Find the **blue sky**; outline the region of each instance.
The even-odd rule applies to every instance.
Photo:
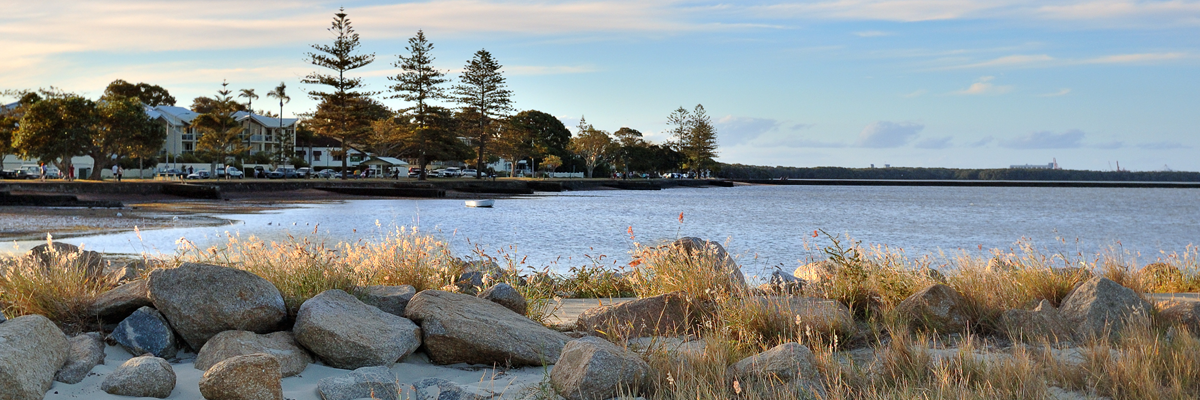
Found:
[[[195,96],[212,95],[226,78],[234,89],[254,88],[261,94],[286,81],[292,98],[285,115],[312,110],[299,79],[316,68],[303,61],[310,44],[332,41],[326,29],[336,8],[343,5],[376,62],[358,73],[376,90],[386,89],[394,60],[418,28],[435,44],[436,65],[454,76],[475,50],[486,48],[502,63],[518,109],[535,109],[551,113],[572,127],[581,115],[598,128],[613,131],[628,125],[662,141],[666,117],[674,108],[703,104],[718,125],[720,161],[763,165],[864,167],[870,165],[983,168],[1056,160],[1065,168],[1150,170],[1200,170],[1200,0],[1148,1],[1126,0],[859,0],[706,2],[702,1],[580,1],[554,2],[470,0],[411,2],[349,1],[338,3],[291,1],[7,1],[0,19],[0,90],[54,86],[95,97],[115,78],[162,85],[187,107]],[[398,99],[385,101],[392,107],[404,106]]]

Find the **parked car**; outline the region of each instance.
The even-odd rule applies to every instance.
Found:
[[[341,177],[338,173],[332,169],[325,169],[317,172],[314,176],[321,178],[330,179],[336,177]]]
[[[37,177],[24,170],[10,170],[8,171],[3,171],[2,175],[3,179],[36,179]]]
[[[440,172],[439,176],[444,177],[458,177],[462,176],[462,169],[457,167],[449,167],[444,169]]]
[[[408,177],[411,178],[416,178],[420,176],[421,172],[421,168],[414,167],[410,167],[408,170]]]
[[[477,170],[473,169],[465,169],[460,171],[459,176],[462,177],[467,177],[472,178],[476,177],[477,173]]]
[[[270,179],[293,179],[299,177],[297,174],[295,169],[290,167],[280,167],[270,173],[266,176]]]
[[[186,176],[186,179],[208,179],[212,177],[208,170],[202,169],[194,172]]]
[[[296,170],[297,175],[301,178],[309,178],[313,177],[314,173],[313,169],[309,167],[303,167]]]
[[[229,166],[224,169],[224,174],[229,176],[230,178],[234,178],[241,179],[245,177],[245,173],[239,169],[235,167]]]

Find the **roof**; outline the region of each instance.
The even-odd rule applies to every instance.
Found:
[[[238,111],[232,115],[239,122],[245,121],[248,118],[265,127],[274,128],[280,127],[280,119],[265,116],[257,114],[253,114],[243,111]],[[296,118],[282,118],[282,126],[287,127],[292,127],[298,119]]]
[[[161,105],[154,107],[146,107],[146,113],[151,119],[160,118],[173,125],[188,125],[198,114],[186,108],[173,106],[165,106]]]
[[[408,163],[402,160],[396,158],[388,157],[377,157],[373,156],[369,159],[359,164],[362,165],[372,165],[395,166],[401,166],[408,165]]]
[[[0,112],[7,111],[17,108],[19,106],[19,102],[15,102],[8,104],[0,105]]]

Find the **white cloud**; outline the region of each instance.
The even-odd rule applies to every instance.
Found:
[[[1011,86],[996,85],[992,83],[994,76],[985,76],[980,78],[966,89],[954,93],[956,94],[969,95],[989,95],[1006,93],[1012,90]]]
[[[727,145],[731,146],[745,143],[753,140],[765,133],[776,129],[782,124],[775,119],[746,117],[728,115],[715,121],[714,124],[719,132],[718,137],[722,145]]]
[[[1088,59],[1079,62],[1089,64],[1115,64],[1138,63],[1151,63],[1163,61],[1178,60],[1189,56],[1185,53],[1175,52],[1173,53],[1152,53],[1130,54],[1111,55]]]
[[[878,37],[891,36],[895,34],[893,32],[877,31],[861,31],[859,32],[854,32],[854,35],[861,37]]]
[[[970,144],[971,147],[983,147],[988,145],[995,141],[995,138],[991,136],[986,136]]]
[[[1077,148],[1082,147],[1082,141],[1087,134],[1079,130],[1070,130],[1062,133],[1055,133],[1046,131],[1032,132],[1026,135],[1021,136],[1002,141],[1001,145],[1005,147],[1017,149],[1054,149]]]
[[[910,98],[918,97],[923,95],[927,93],[928,92],[924,89],[919,89],[915,91],[910,93],[904,94],[903,97]]]
[[[891,148],[903,146],[909,142],[924,128],[923,124],[908,122],[902,122],[878,121],[867,125],[860,134],[857,145],[861,147],[876,148]]]
[[[1155,142],[1143,143],[1136,145],[1138,148],[1150,150],[1170,150],[1187,149],[1191,149],[1192,147],[1179,142],[1164,141],[1162,142]]]
[[[1072,92],[1070,88],[1065,88],[1058,91],[1049,93],[1041,94],[1037,96],[1040,97],[1055,97],[1064,96]]]
[[[1029,66],[1046,65],[1056,59],[1048,55],[1043,54],[1039,55],[1015,55],[1005,56],[983,62],[949,67],[945,69],[962,69],[977,68],[1000,67],[1010,67]]]
[[[922,140],[915,143],[914,147],[918,148],[929,149],[942,149],[946,148],[951,147],[951,142],[952,138],[947,136],[948,137],[932,138],[927,138]]]

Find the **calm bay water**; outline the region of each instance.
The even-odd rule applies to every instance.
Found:
[[[733,188],[687,188],[658,191],[586,191],[497,200],[495,209],[466,209],[461,200],[360,200],[303,206],[259,214],[221,216],[238,222],[222,227],[178,228],[142,232],[140,240],[133,232],[63,240],[95,250],[114,253],[173,253],[178,239],[186,238],[201,247],[222,243],[229,234],[276,240],[313,234],[328,241],[370,240],[400,227],[417,227],[451,242],[458,256],[470,255],[477,246],[493,254],[500,249],[534,267],[548,266],[557,270],[590,263],[588,255],[606,265],[628,262],[633,243],[627,231],[632,228],[638,242],[649,243],[690,235],[720,241],[746,265],[749,275],[760,275],[779,263],[791,270],[803,259],[820,255],[815,248],[829,244],[827,238],[812,238],[814,229],[850,236],[865,243],[903,248],[909,256],[944,251],[1010,248],[1023,237],[1048,252],[1093,254],[1114,246],[1150,260],[1161,252],[1184,251],[1187,245],[1200,242],[1200,192],[1188,189],[1028,188],[740,186]]]

